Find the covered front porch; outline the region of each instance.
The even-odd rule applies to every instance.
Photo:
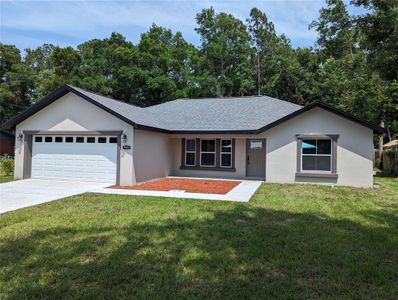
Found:
[[[170,139],[173,160],[170,175],[175,176],[214,178],[241,179],[250,179],[265,180],[266,170],[266,141],[264,137],[242,136],[233,136],[229,135],[221,136],[190,135],[184,136],[175,136]]]

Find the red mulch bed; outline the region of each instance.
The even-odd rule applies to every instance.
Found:
[[[131,186],[112,186],[111,188],[121,189],[140,190],[164,191],[177,190],[183,190],[187,192],[194,193],[222,194],[225,194],[242,182],[238,181],[216,180],[195,179],[175,178],[163,178],[155,180],[146,182]]]

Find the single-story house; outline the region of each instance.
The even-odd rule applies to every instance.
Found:
[[[4,124],[5,128],[14,129],[16,134],[15,159],[15,178],[51,178],[109,182],[110,184],[129,185],[170,175],[179,176],[250,179],[255,178],[274,183],[317,183],[364,187],[373,187],[372,159],[373,155],[373,134],[384,134],[383,128],[320,102],[303,107],[292,103],[265,96],[188,99],[180,99],[144,108],[138,107],[74,87],[67,84]]]
[[[0,157],[1,157],[6,154],[12,156],[14,155],[14,151],[15,137],[13,133],[6,130],[0,128]]]

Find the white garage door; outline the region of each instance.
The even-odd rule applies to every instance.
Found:
[[[91,181],[108,182],[113,184],[116,182],[117,160],[117,137],[101,136],[33,136],[32,155],[32,169],[31,178],[46,178],[68,180],[76,180]]]

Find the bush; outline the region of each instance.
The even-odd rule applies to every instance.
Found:
[[[14,169],[14,160],[7,154],[5,154],[1,159],[0,164],[1,166],[1,170],[8,176],[12,174]]]

